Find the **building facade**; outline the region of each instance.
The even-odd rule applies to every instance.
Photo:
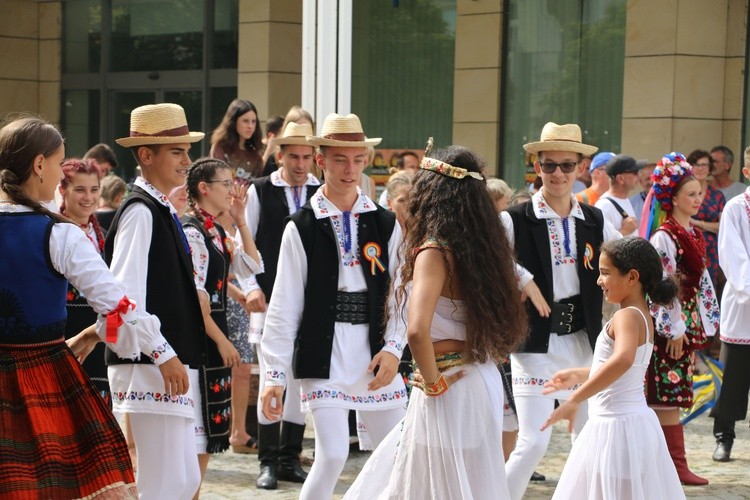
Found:
[[[581,123],[585,140],[602,148],[654,160],[673,149],[687,153],[725,143],[740,159],[742,148],[749,144],[746,64],[747,60],[748,0],[367,0],[73,0],[55,1],[1,0],[0,41],[5,49],[0,57],[0,116],[22,111],[42,114],[64,131],[69,155],[81,155],[92,143],[109,142],[128,133],[128,114],[133,107],[150,102],[176,101],[185,107],[191,127],[210,132],[219,122],[228,103],[236,96],[251,100],[258,108],[260,121],[300,103],[319,119],[332,111],[359,113],[368,134],[384,138],[383,148],[422,148],[429,135],[439,144],[460,143],[481,153],[492,172],[519,186],[523,181],[526,160],[521,145],[537,138],[545,121]],[[196,154],[207,152],[210,145],[204,140]],[[124,164],[132,163],[126,151],[119,151]]]

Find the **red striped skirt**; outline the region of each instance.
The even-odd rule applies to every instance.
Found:
[[[99,498],[116,499],[137,497],[133,471],[125,440],[118,424],[111,412],[64,342],[57,341],[49,343],[30,345],[0,345],[0,498]]]

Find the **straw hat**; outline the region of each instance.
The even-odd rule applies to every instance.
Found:
[[[525,151],[532,154],[537,154],[543,151],[559,151],[579,153],[585,155],[591,155],[597,151],[598,147],[587,145],[582,143],[582,135],[580,127],[575,124],[569,124],[559,125],[549,121],[542,129],[540,141],[524,144]]]
[[[359,118],[353,114],[344,116],[334,113],[330,113],[325,119],[320,136],[307,136],[307,143],[316,146],[351,147],[362,147],[375,146],[381,142],[382,138],[366,138]]]
[[[275,139],[274,143],[279,146],[286,145],[296,145],[313,146],[309,143],[308,143],[306,138],[313,135],[313,130],[311,124],[307,123],[300,124],[293,122],[289,122],[285,128],[282,136]]]
[[[137,107],[131,112],[130,123],[130,137],[116,139],[117,143],[124,147],[130,147],[146,145],[189,143],[194,143],[204,138],[205,134],[201,132],[193,132],[189,131],[184,110],[180,105],[168,103],[148,105]]]

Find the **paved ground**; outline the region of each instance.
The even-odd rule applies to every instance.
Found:
[[[696,499],[720,499],[725,500],[750,499],[750,430],[747,423],[737,423],[737,438],[732,455],[734,460],[725,464],[714,463],[711,459],[715,444],[711,433],[712,419],[703,416],[685,426],[687,454],[692,471],[711,480],[707,487],[685,487],[687,498]],[[254,483],[258,473],[258,461],[254,455],[240,455],[229,452],[212,458],[202,490],[201,498],[205,500],[234,499],[264,499],[285,500],[298,499],[300,486],[290,483],[280,483],[280,489],[273,491],[256,490]],[[549,452],[537,470],[548,477],[546,482],[532,484],[527,491],[526,499],[547,499],[551,497],[570,448],[570,441],[565,428],[566,423],[558,424],[554,430]],[[361,469],[369,454],[359,452],[350,455],[343,475],[338,483],[334,498],[340,498]],[[311,455],[312,439],[305,439],[305,453]]]

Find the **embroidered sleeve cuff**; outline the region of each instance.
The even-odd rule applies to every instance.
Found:
[[[400,360],[402,356],[404,347],[406,347],[402,344],[392,340],[388,340],[381,350],[382,351],[388,352],[394,355]]]
[[[277,370],[270,369],[266,371],[265,387],[274,386],[280,386],[284,387],[286,379],[284,372]]]
[[[264,272],[264,264],[263,259],[260,253],[258,253],[259,258],[259,262],[257,262],[252,258],[248,255],[243,252],[242,251],[239,255],[241,263],[239,265],[244,267],[248,270],[247,274],[260,274]]]

